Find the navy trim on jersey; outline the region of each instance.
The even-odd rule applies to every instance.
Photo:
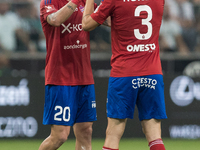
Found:
[[[51,4],[51,1],[53,0],[45,0],[45,5],[50,4]]]

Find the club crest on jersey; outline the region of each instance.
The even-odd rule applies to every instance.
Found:
[[[83,13],[84,9],[84,6],[80,5],[79,8],[82,13]]]
[[[47,5],[49,6],[45,6],[45,9],[47,13],[52,11],[56,9],[55,8],[54,5]]]

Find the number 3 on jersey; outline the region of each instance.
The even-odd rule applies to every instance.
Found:
[[[147,18],[143,19],[142,20],[142,25],[146,25],[148,29],[147,32],[148,33],[142,34],[140,33],[139,29],[134,29],[134,34],[137,39],[142,40],[146,40],[150,38],[152,34],[152,24],[150,22],[152,18],[152,12],[151,8],[147,5],[142,5],[137,7],[136,8],[134,14],[134,16],[139,17],[141,12],[144,11],[148,12],[147,13]]]

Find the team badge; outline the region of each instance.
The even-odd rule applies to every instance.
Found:
[[[80,5],[79,8],[82,13],[83,13],[84,9],[84,6]]]

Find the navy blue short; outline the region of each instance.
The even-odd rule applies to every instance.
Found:
[[[147,76],[125,77],[110,77],[109,80],[107,96],[107,117],[114,118],[123,119],[128,118],[133,119],[134,114],[135,106],[137,106],[140,121],[154,118],[155,119],[165,119],[167,118],[165,106],[163,76],[161,75],[149,75]]]
[[[75,124],[73,123],[87,122],[96,121],[97,119],[96,108],[95,93],[94,85],[90,85],[70,86],[64,86],[50,85],[46,85],[45,88],[45,101],[43,119],[43,124],[45,125],[49,124],[60,125],[72,126]]]

